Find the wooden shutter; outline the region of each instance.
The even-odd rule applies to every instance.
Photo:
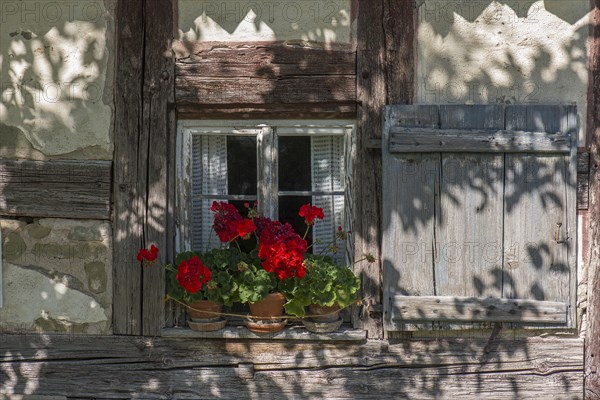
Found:
[[[541,106],[465,105],[431,106],[386,106],[383,142],[383,222],[384,322],[388,330],[412,329],[417,323],[421,327],[431,327],[440,322],[510,322],[575,327],[576,259],[576,141],[578,126],[575,106]]]

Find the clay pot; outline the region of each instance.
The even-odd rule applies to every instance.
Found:
[[[246,325],[249,330],[254,333],[261,334],[265,334],[276,333],[282,331],[285,327],[287,323],[286,319],[282,320],[270,321],[262,320],[254,321],[250,320],[246,321]]]
[[[222,305],[206,300],[199,300],[189,304],[188,312],[192,320],[198,322],[208,322],[211,320],[215,321],[221,319],[221,316],[217,313],[220,313],[222,309]]]
[[[310,319],[315,322],[331,322],[338,321],[340,318],[339,314],[340,308],[337,304],[329,307],[325,307],[315,304],[309,305],[309,314],[311,317]]]
[[[328,322],[315,322],[308,319],[302,319],[303,323],[307,330],[314,333],[331,333],[337,331],[341,326],[343,322],[342,319],[336,321]]]
[[[283,307],[285,302],[285,298],[283,294],[279,292],[274,293],[270,293],[263,299],[254,303],[249,303],[250,310],[252,317],[256,319],[265,318],[268,320],[272,318],[268,317],[281,317],[283,314]]]

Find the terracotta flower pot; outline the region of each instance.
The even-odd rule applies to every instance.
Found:
[[[281,317],[283,314],[283,307],[285,302],[285,298],[283,294],[279,292],[274,293],[270,293],[263,299],[254,303],[250,303],[249,305],[252,316],[258,319],[262,318],[271,319],[268,317]]]
[[[338,321],[340,318],[339,314],[340,308],[337,304],[329,307],[325,307],[315,304],[309,305],[309,314],[313,322],[331,322]]]
[[[222,305],[206,300],[199,300],[189,304],[188,312],[192,320],[196,321],[205,322],[208,320],[217,320],[222,317],[217,313],[220,313],[222,309]]]

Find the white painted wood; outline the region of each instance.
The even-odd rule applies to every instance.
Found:
[[[277,169],[275,164],[277,153],[275,146],[273,128],[265,126],[261,129],[257,139],[258,174],[257,178],[258,186],[258,210],[261,215],[267,216],[273,218],[276,214],[276,208],[277,200],[276,196],[277,190],[277,184],[276,173]]]
[[[428,320],[456,322],[475,321],[534,323],[555,324],[565,324],[567,320],[567,304],[560,302],[519,299],[485,298],[453,296],[411,296],[395,295],[390,299],[391,321],[397,322]]]

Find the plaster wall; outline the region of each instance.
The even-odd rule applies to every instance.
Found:
[[[112,160],[113,155],[112,123],[113,107],[115,0],[22,0],[2,0],[0,7],[0,158],[23,160],[90,159]],[[15,219],[0,218],[2,233],[2,258],[1,263],[3,304],[0,310],[0,331],[30,330],[87,333],[110,333],[112,321],[112,236],[110,223],[102,221],[55,219],[36,219],[24,217]]]
[[[354,35],[350,5],[350,0],[331,0],[255,1],[179,0],[179,39],[185,42],[201,41],[206,42],[242,42],[267,41],[312,42],[327,44],[340,43],[351,43]]]
[[[114,0],[88,0],[70,1],[30,0],[18,1],[4,0],[0,5],[0,157],[34,159],[68,158],[73,159],[112,159],[112,140],[111,136],[113,55]]]
[[[445,103],[468,104],[502,103],[507,104],[542,104],[573,103],[577,105],[581,124],[580,141],[584,139],[588,79],[586,46],[588,35],[590,4],[589,0],[511,0],[507,1],[435,0],[424,0],[420,5],[417,49],[416,102],[431,104]]]
[[[32,330],[83,333],[109,333],[111,329],[112,301],[112,236],[110,224],[106,222],[82,220],[44,219],[25,221],[0,219],[3,241],[3,306],[0,310],[1,329],[10,331],[19,330],[28,331]]]

